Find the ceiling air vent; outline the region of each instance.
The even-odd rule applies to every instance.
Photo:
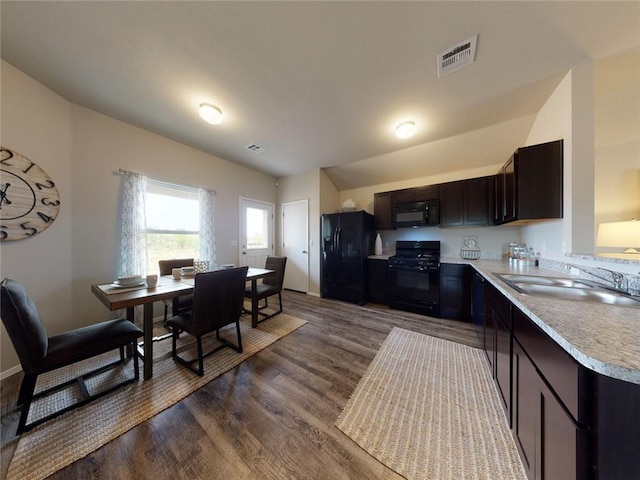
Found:
[[[438,67],[438,77],[441,78],[449,73],[472,63],[475,61],[476,48],[478,35],[475,36],[457,45],[442,53],[437,57]]]
[[[264,148],[256,144],[251,144],[246,147],[251,151],[255,153],[262,153],[267,150]]]

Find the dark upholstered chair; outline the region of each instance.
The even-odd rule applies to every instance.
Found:
[[[190,310],[192,305],[193,297],[192,295],[186,295],[164,301],[164,324],[166,325],[168,318],[168,311],[169,301],[172,305],[172,314],[176,315]],[[194,258],[187,258],[183,259],[179,259],[159,260],[159,271],[160,275],[171,275],[173,268],[179,268],[187,266],[193,266],[194,262]]]
[[[264,299],[264,304],[260,306],[258,312],[263,318],[257,321],[262,322],[282,312],[282,300],[281,293],[283,286],[287,257],[273,256],[268,256],[265,263],[265,269],[277,271],[276,273],[263,278],[262,283],[257,285],[257,297],[259,301]],[[260,311],[268,307],[268,297],[278,294],[279,305],[279,309],[270,315]],[[251,287],[245,287],[245,297],[252,298],[252,291]]]
[[[18,398],[17,405],[22,408],[17,430],[18,435],[48,420],[109,393],[121,386],[137,381],[139,376],[136,341],[144,333],[130,321],[123,319],[105,321],[49,337],[43,325],[35,304],[28,296],[23,286],[14,280],[5,278],[1,285],[1,318],[19,358],[24,374]],[[38,375],[117,349],[120,349],[120,359],[107,365],[83,374],[79,377],[34,394]],[[45,417],[26,424],[32,400],[51,394],[77,382],[84,397],[77,402]],[[115,367],[127,361],[124,348],[128,346],[133,352],[134,376],[93,395],[89,394],[84,382],[85,379]]]
[[[231,269],[200,273],[196,274],[192,308],[191,312],[181,313],[169,319],[168,324],[172,331],[172,357],[202,377],[204,373],[203,358],[208,355],[228,346],[242,353],[242,345],[239,321],[242,313],[244,297],[244,292],[248,267],[240,267]],[[177,341],[181,331],[196,337],[197,349],[197,358],[190,360],[185,360],[177,355]],[[202,339],[203,335],[216,331],[216,337],[222,344],[203,354]],[[221,337],[219,329],[232,323],[236,323],[237,345]],[[192,365],[198,361],[198,369]]]

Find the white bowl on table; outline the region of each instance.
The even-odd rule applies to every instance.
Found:
[[[181,267],[181,272],[182,276],[193,276],[195,273],[195,268],[192,266]]]
[[[118,277],[117,283],[121,286],[125,287],[128,286],[136,286],[141,284],[144,280],[141,275],[124,275]]]

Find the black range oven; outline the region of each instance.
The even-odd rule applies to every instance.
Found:
[[[393,308],[438,317],[440,316],[440,241],[396,241],[396,254],[388,259],[388,284],[389,306]]]

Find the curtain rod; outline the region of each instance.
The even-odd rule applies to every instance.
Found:
[[[179,186],[181,185],[187,187],[200,189],[205,187],[193,186],[195,185],[182,184],[178,184],[164,180],[152,177],[147,177],[149,178],[156,181]],[[122,175],[131,174],[142,175],[137,172],[132,171],[120,168],[119,168],[117,172],[115,173],[118,175]],[[212,189],[204,189],[207,190],[212,191],[214,195],[218,195],[216,191]]]

